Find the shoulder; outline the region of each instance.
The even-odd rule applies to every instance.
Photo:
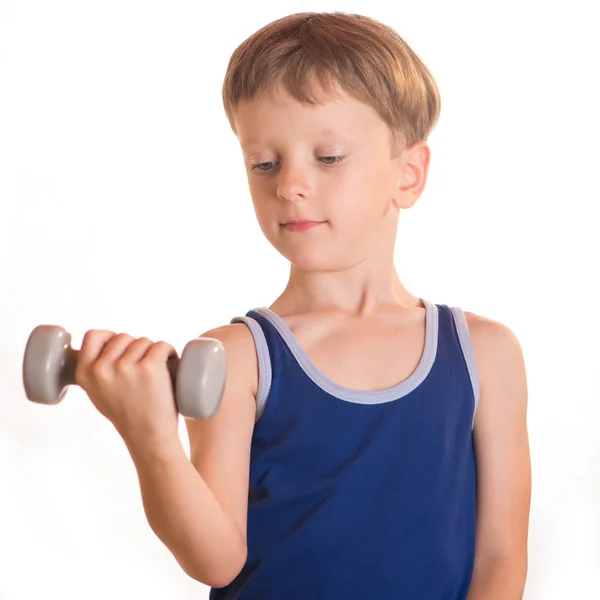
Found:
[[[481,368],[490,368],[490,363],[495,364],[497,359],[503,357],[510,356],[514,359],[521,355],[522,357],[522,348],[520,342],[515,333],[508,325],[498,321],[472,312],[464,311],[472,342],[478,363],[481,362]]]
[[[516,334],[508,325],[493,319],[471,312],[464,311],[472,343],[481,391],[481,399],[476,416],[474,428],[476,428],[479,421],[484,421],[487,415],[497,418],[499,412],[518,420],[525,414],[527,399],[527,389],[524,354],[521,344]]]
[[[235,379],[242,388],[248,386],[255,397],[258,386],[258,365],[256,348],[252,332],[245,323],[233,323],[219,326],[204,332],[198,337],[206,337],[216,339],[222,343],[225,349],[227,376],[228,381],[231,381],[232,370],[235,371]]]
[[[491,352],[498,349],[498,345],[506,351],[513,351],[521,350],[521,345],[515,333],[510,327],[503,323],[493,319],[468,311],[464,311],[473,344],[477,346],[481,353],[487,355]]]

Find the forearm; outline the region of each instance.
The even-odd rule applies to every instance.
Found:
[[[466,600],[522,600],[526,579],[527,567],[526,562],[500,558],[491,560],[476,566],[473,572],[472,580]]]
[[[145,513],[149,524],[156,535],[168,548],[182,568],[191,577],[213,587],[223,587],[240,571],[246,559],[246,544],[240,532],[188,458],[178,438],[168,443],[149,444],[145,447],[126,441],[129,450],[137,470]]]

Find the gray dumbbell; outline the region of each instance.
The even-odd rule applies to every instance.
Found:
[[[226,376],[225,348],[219,339],[201,337],[188,342],[179,358],[171,357],[167,364],[173,382],[177,407],[182,416],[192,419],[205,419],[213,417],[218,410],[223,396]],[[23,380],[26,396],[30,401],[41,404],[54,405],[62,401],[69,385],[75,385],[74,376],[79,352],[71,347],[71,335],[60,326],[48,325],[40,325],[33,330],[29,337],[25,351],[23,365]]]

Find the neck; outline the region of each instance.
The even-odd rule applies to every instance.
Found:
[[[336,269],[315,271],[299,269],[291,263],[289,279],[286,287],[270,308],[275,312],[281,315],[299,314],[313,312],[326,312],[343,313],[359,317],[367,317],[375,314],[379,311],[405,307],[423,307],[421,300],[409,292],[403,285],[394,265],[394,238],[390,243],[382,245],[366,258]]]

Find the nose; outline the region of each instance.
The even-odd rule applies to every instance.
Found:
[[[289,163],[285,166],[280,167],[277,185],[277,196],[279,199],[291,202],[298,202],[309,198],[312,192],[312,185],[306,171]]]

